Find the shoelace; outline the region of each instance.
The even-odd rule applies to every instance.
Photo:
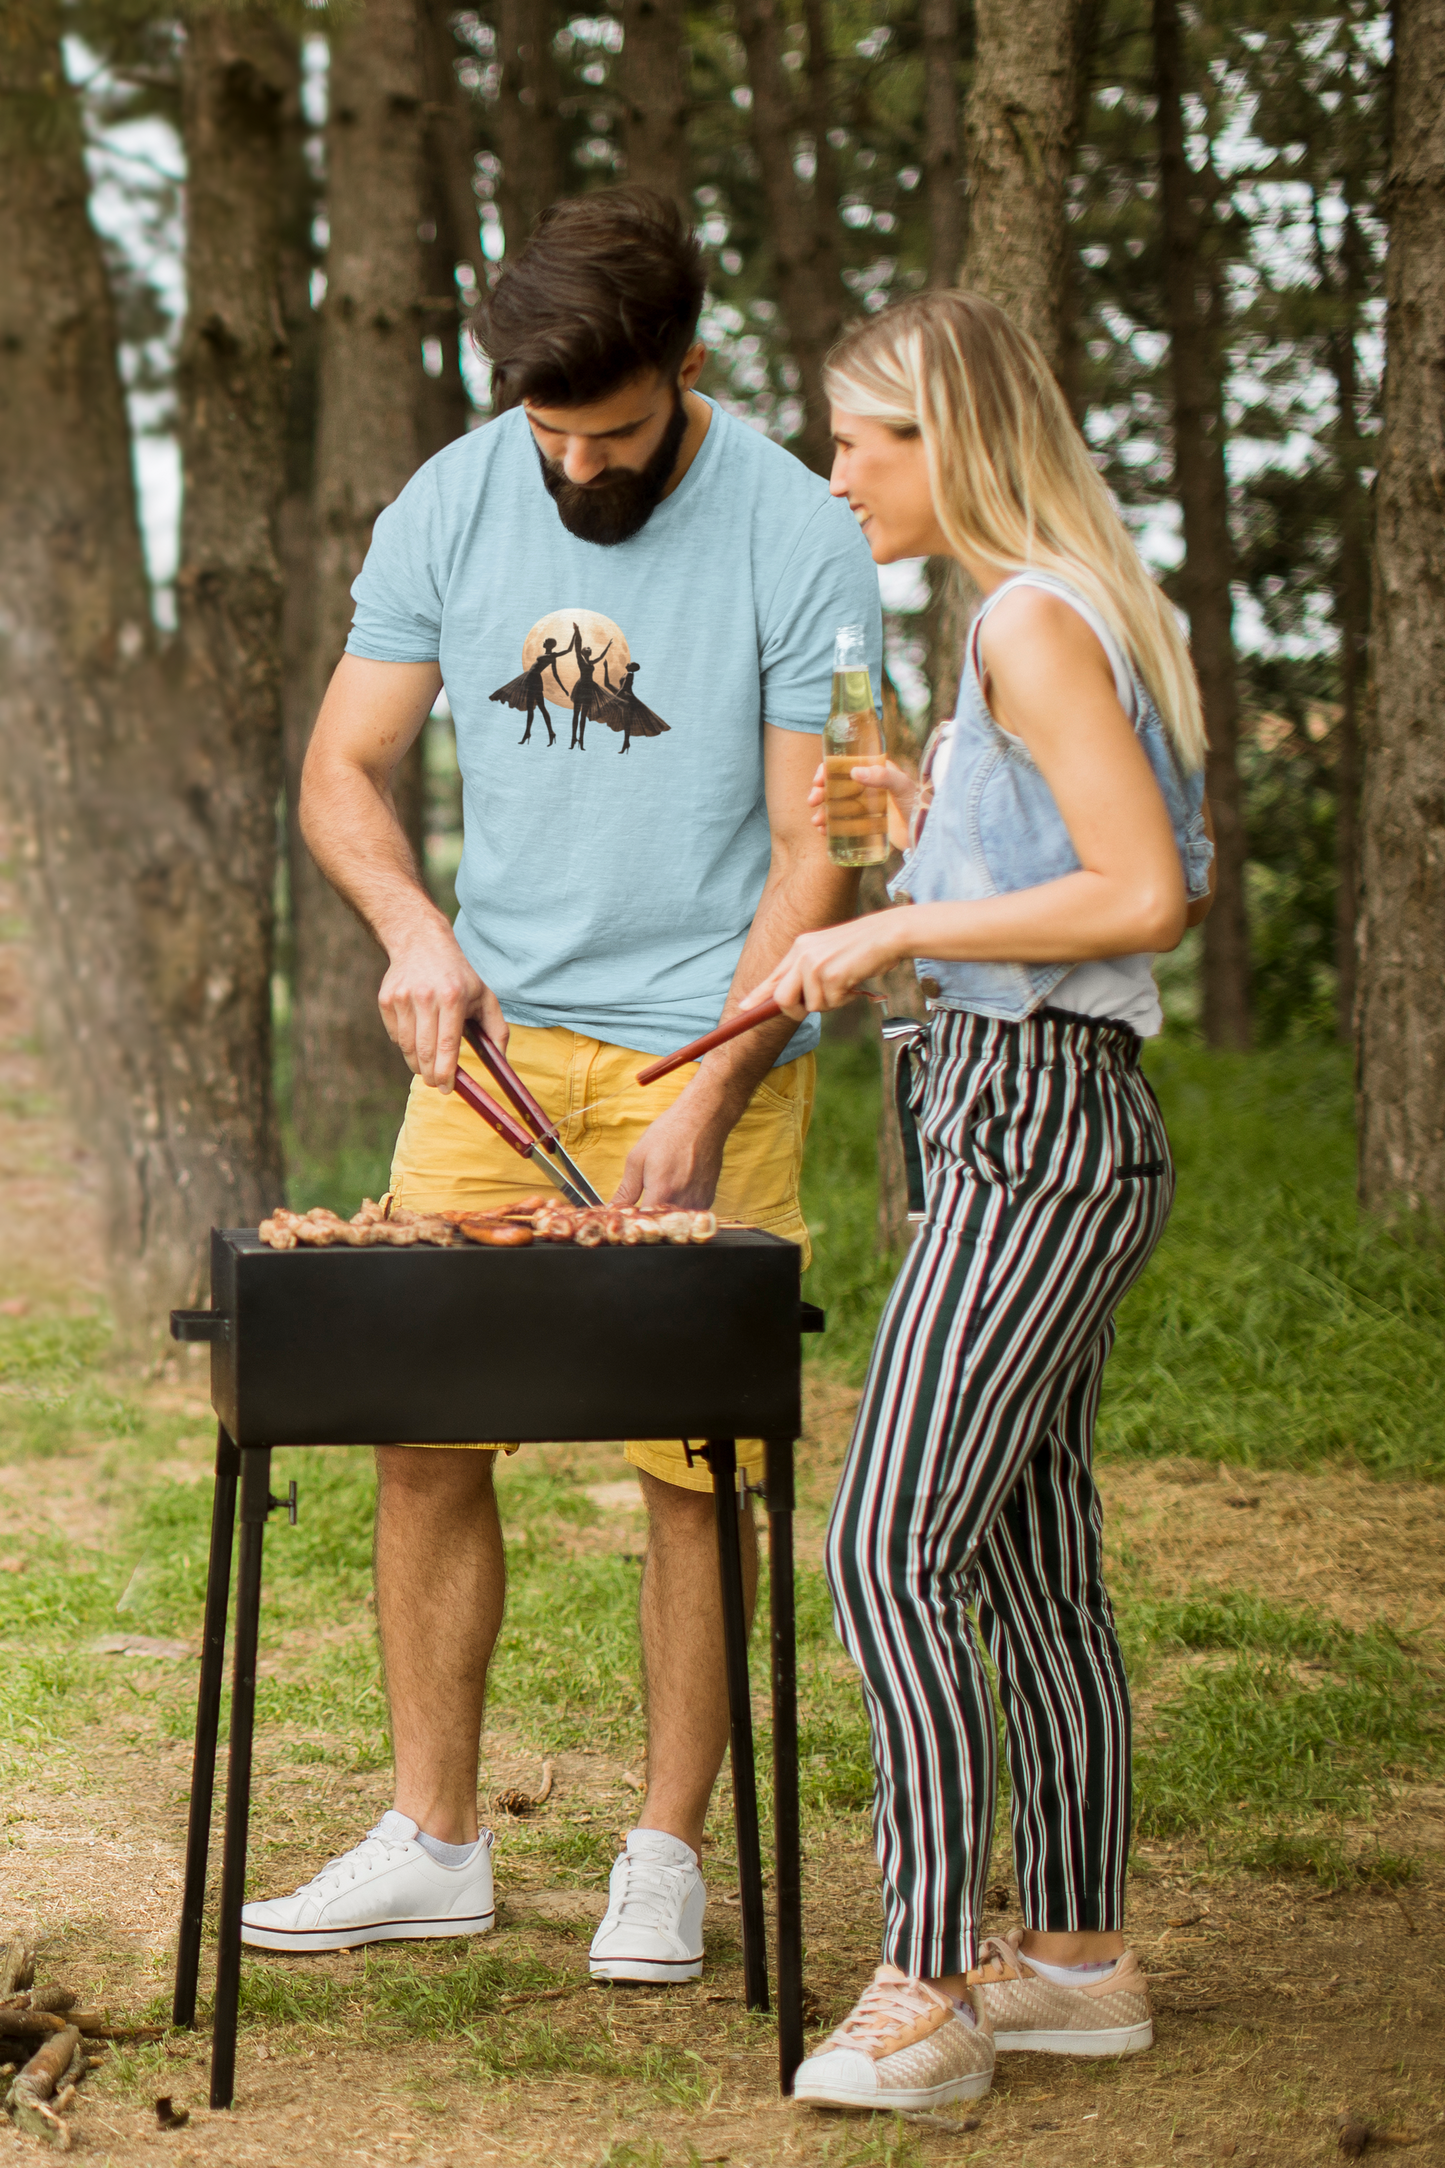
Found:
[[[330,1894],[340,1889],[345,1881],[354,1882],[364,1866],[377,1865],[394,1854],[406,1852],[409,1848],[406,1842],[372,1832],[349,1852],[327,1862],[307,1884],[300,1886],[294,1894],[298,1897],[308,1892],[326,1889]]]
[[[629,1856],[623,1891],[617,1907],[619,1920],[630,1911],[640,1917],[643,1925],[660,1930],[666,1923],[668,1913],[676,1911],[681,1895],[682,1870],[667,1867],[659,1863],[638,1861]]]
[[[930,2015],[941,1998],[915,1980],[875,1978],[853,2010],[830,2038],[839,2045],[871,2051],[883,2045],[889,2037],[906,2029],[921,2017]]]
[[[967,1976],[970,1981],[980,1984],[1027,1977],[1017,1953],[1009,1943],[997,1937],[988,1937],[979,1948],[979,1963]]]

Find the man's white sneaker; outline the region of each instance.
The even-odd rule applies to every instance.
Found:
[[[469,1858],[456,1868],[442,1865],[417,1842],[417,1823],[391,1809],[360,1844],[328,1864],[292,1896],[243,1906],[241,1940],[247,1946],[284,1951],[335,1951],[383,1941],[474,1935],[490,1930],[495,1922],[491,1831],[483,1831]]]
[[[683,1841],[660,1831],[635,1829],[627,1835],[625,1852],[616,1861],[610,1879],[608,1909],[590,1947],[590,1974],[595,1978],[618,1981],[659,1981],[695,1979],[701,1974],[703,1954],[702,1923],[708,1897],[695,1854]]]
[[[841,2026],[800,2066],[795,2079],[795,2099],[811,2105],[890,2111],[926,2111],[955,2101],[976,2099],[990,2089],[996,2056],[991,2026],[981,1993],[974,1989],[968,2014],[939,1991],[885,1963]]]

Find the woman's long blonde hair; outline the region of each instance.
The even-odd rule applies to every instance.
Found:
[[[897,303],[846,336],[829,357],[824,380],[829,399],[849,413],[878,420],[900,433],[922,435],[937,521],[951,548],[1010,574],[1029,568],[1052,573],[1075,587],[1093,605],[1132,659],[1187,767],[1196,771],[1204,762],[1206,743],[1197,680],[1174,611],[1145,569],[1038,346],[995,305],[977,294],[944,290]]]

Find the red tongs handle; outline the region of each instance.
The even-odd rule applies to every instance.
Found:
[[[647,1086],[689,1062],[701,1059],[706,1053],[755,1027],[779,1017],[783,1012],[779,1003],[771,1001],[754,1008],[745,1010],[709,1034],[661,1058],[637,1073],[635,1080],[639,1086]]]
[[[538,1141],[545,1143],[558,1136],[557,1127],[479,1024],[472,1018],[463,1024],[463,1037]]]
[[[459,1066],[454,1077],[454,1088],[458,1096],[492,1128],[498,1136],[524,1158],[531,1158],[537,1141],[485,1092],[481,1090]]]

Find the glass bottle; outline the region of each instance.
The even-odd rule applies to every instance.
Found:
[[[854,764],[881,762],[886,756],[883,734],[873,702],[863,625],[840,627],[836,637],[830,712],[824,731],[825,807],[829,859],[835,864],[855,868],[879,864],[888,856],[887,793],[880,787],[865,787],[852,778]]]

